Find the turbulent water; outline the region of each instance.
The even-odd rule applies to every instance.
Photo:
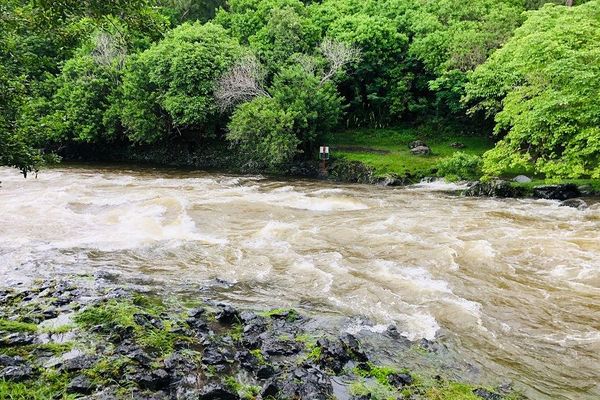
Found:
[[[434,184],[398,189],[297,180],[283,181],[254,176],[240,177],[214,173],[96,167],[74,167],[43,171],[38,178],[23,179],[16,171],[0,168],[0,286],[61,274],[107,272],[118,274],[120,282],[145,282],[174,290],[191,285],[202,285],[216,278],[237,283],[237,289],[224,295],[231,302],[267,306],[291,306],[317,313],[364,316],[382,328],[394,323],[407,338],[441,339],[486,374],[511,381],[533,399],[600,399],[600,203],[582,212],[550,201],[475,199],[455,197],[442,191],[449,185]]]

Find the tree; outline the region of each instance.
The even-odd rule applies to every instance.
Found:
[[[537,11],[530,12],[524,25],[516,31],[514,37],[501,49],[496,52],[471,75],[464,102],[471,105],[471,112],[483,111],[489,116],[495,116],[495,133],[503,139],[484,158],[484,172],[490,175],[498,175],[512,168],[532,168],[535,172],[551,177],[587,177],[600,178],[600,65],[597,61],[600,57],[600,3],[590,2],[585,4],[567,9],[563,6],[548,5]]]
[[[234,63],[242,53],[241,48],[235,40],[231,38],[223,28],[215,24],[186,23],[171,31],[163,40],[132,59],[125,69],[123,88],[123,104],[122,117],[131,141],[151,143],[166,138],[173,134],[181,135],[188,134],[190,138],[195,140],[212,135],[217,121],[217,105],[214,100],[213,91],[216,82]]]
[[[264,81],[265,71],[256,58],[252,55],[246,55],[241,59],[218,81],[215,91],[215,97],[218,105],[221,111],[228,111],[238,104],[249,101],[256,97],[263,96],[270,97],[270,95],[264,88]]]

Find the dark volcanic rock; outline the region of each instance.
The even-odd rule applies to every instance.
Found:
[[[201,400],[238,400],[239,396],[235,393],[234,393],[227,387],[221,384],[212,383],[205,386],[201,390],[198,399]]]
[[[277,385],[279,396],[288,399],[298,398],[303,399],[325,400],[331,398],[333,392],[333,388],[330,380],[328,376],[316,366],[304,365],[297,368],[278,381]]]
[[[334,341],[324,338],[318,340],[317,344],[321,349],[319,360],[319,364],[324,367],[330,369],[336,373],[341,372],[344,366],[351,358],[346,349],[345,345],[340,340]]]
[[[267,330],[268,326],[266,319],[252,312],[241,312],[240,317],[244,326],[243,330],[242,341],[243,345],[248,348],[259,348],[263,340],[259,337]]]
[[[570,199],[562,201],[560,204],[561,207],[570,207],[575,208],[579,210],[583,210],[588,208],[588,207],[587,203],[583,200],[582,199],[574,198],[575,199]]]
[[[477,396],[483,399],[488,400],[502,400],[502,396],[498,394],[494,393],[482,388],[479,388],[472,391]]]
[[[163,329],[163,323],[159,320],[155,318],[148,314],[137,313],[133,315],[134,321],[137,324],[143,327],[150,329],[156,328],[157,329]]]
[[[407,374],[400,373],[396,373],[388,376],[388,380],[390,384],[396,387],[400,388],[407,385],[411,385],[413,382],[413,380],[411,376]]]
[[[90,394],[94,390],[94,386],[92,382],[86,377],[82,375],[79,375],[70,382],[67,387],[67,393]]]
[[[170,381],[170,377],[168,373],[163,369],[158,369],[150,372],[145,372],[139,373],[129,377],[128,381],[129,380],[136,383],[140,388],[155,391],[165,389],[169,385]]]
[[[2,355],[0,353],[0,366],[16,366],[21,365],[25,363],[25,361],[22,357],[18,356],[10,357],[12,356]]]
[[[292,339],[282,338],[274,336],[276,331],[272,333],[268,331],[260,336],[262,343],[261,350],[265,353],[271,355],[291,355],[299,353],[302,349],[301,344]]]
[[[69,372],[77,371],[90,368],[94,363],[96,359],[92,356],[88,355],[82,355],[73,358],[67,359],[63,361],[62,369]]]
[[[33,344],[36,338],[36,336],[30,334],[24,333],[13,333],[0,338],[0,347],[7,347],[28,345]]]
[[[0,373],[0,378],[10,381],[19,382],[30,379],[34,376],[34,372],[32,368],[28,365],[22,364],[24,365],[9,366],[5,367]]]
[[[216,314],[216,319],[220,322],[224,324],[231,324],[235,323],[239,321],[239,314],[237,310],[233,307],[229,305],[220,305],[219,310]]]
[[[565,184],[561,185],[551,185],[534,187],[533,192],[533,196],[540,199],[561,200],[565,200],[581,196],[580,192],[576,185],[572,184]]]
[[[523,189],[514,187],[508,182],[501,180],[495,180],[487,182],[477,182],[473,184],[463,192],[463,196],[478,197],[482,196],[487,197],[498,197],[502,198],[517,197],[521,197],[523,194]]]
[[[345,333],[340,336],[340,340],[344,345],[346,349],[346,352],[350,355],[352,359],[359,361],[364,362],[368,361],[368,358],[361,348],[360,343],[354,336],[348,333]]]

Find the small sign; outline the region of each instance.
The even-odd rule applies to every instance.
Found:
[[[327,146],[320,146],[320,159],[323,160],[328,160],[329,158],[329,147]]]

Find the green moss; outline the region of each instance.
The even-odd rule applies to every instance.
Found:
[[[136,324],[134,314],[144,314],[148,315],[157,320],[161,320],[157,315],[162,311],[160,304],[149,300],[144,300],[138,295],[132,300],[129,299],[111,300],[107,302],[95,304],[75,316],[75,322],[85,329],[100,325],[102,333],[109,334],[119,327],[133,329],[135,339],[137,343],[146,348],[162,355],[172,352],[175,341],[178,337],[170,332],[172,321],[164,321],[162,328],[151,326],[143,326]]]
[[[42,400],[55,399],[59,398],[64,400],[76,398],[75,396],[66,394],[66,388],[71,377],[65,373],[61,373],[53,369],[45,369],[38,378],[32,381],[20,383],[11,382],[0,379],[0,399],[21,400]]]
[[[250,352],[257,360],[260,366],[261,365],[266,365],[267,363],[265,358],[261,350],[259,349],[253,349],[255,350],[251,350]]]
[[[38,327],[34,324],[15,321],[4,319],[0,319],[0,331],[13,332],[36,332]]]
[[[104,386],[118,382],[122,377],[123,371],[133,362],[128,358],[123,356],[116,358],[102,358],[96,362],[96,364],[90,369],[83,371],[84,374],[98,386]]]
[[[379,383],[383,385],[390,386],[389,376],[395,374],[406,371],[400,371],[394,368],[385,366],[378,366],[371,363],[366,363],[368,364],[356,367],[354,371],[356,375],[363,377],[367,377],[376,379]]]
[[[466,384],[454,382],[450,382],[445,385],[440,387],[434,387],[427,390],[426,395],[427,400],[480,400],[482,399],[473,393],[474,387]]]
[[[224,379],[224,383],[229,389],[238,394],[239,397],[243,399],[252,400],[258,396],[260,392],[260,386],[248,385],[244,384],[240,382],[233,376],[229,376]]]
[[[229,334],[233,340],[238,342],[241,341],[243,334],[243,330],[244,328],[242,324],[238,323],[234,324],[229,332]]]
[[[358,397],[366,397],[373,400],[396,400],[399,395],[398,391],[381,384],[379,382],[375,381],[368,382],[364,380],[360,380],[352,383],[349,389],[351,395]]]

